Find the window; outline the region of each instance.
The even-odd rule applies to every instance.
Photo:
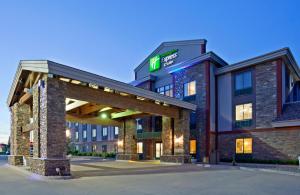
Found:
[[[190,129],[196,129],[196,119],[197,121],[196,116],[196,112],[191,112],[190,115]]]
[[[92,140],[95,141],[97,136],[97,131],[96,126],[92,126]]]
[[[252,138],[242,138],[240,139],[236,139],[236,154],[252,154]]]
[[[235,75],[235,95],[247,94],[252,92],[252,75],[251,71],[246,71],[248,72],[243,72]]]
[[[82,135],[84,140],[88,139],[87,138],[87,130],[83,130],[83,135]]]
[[[142,119],[138,118],[140,119],[136,119],[136,129],[137,131],[141,131],[143,129],[142,126]]]
[[[252,119],[252,103],[250,103],[246,104],[236,105],[236,121],[248,120]]]
[[[155,122],[154,127],[155,128],[154,131],[157,132],[161,132],[162,130],[162,117],[160,116],[155,116],[154,121]]]
[[[115,127],[114,130],[114,134],[117,135],[119,134],[119,127]]]
[[[75,133],[75,138],[77,142],[79,139],[79,132],[77,130]]]
[[[248,103],[246,104],[236,105],[235,108],[235,120],[236,120],[235,124],[236,128],[247,127],[252,125],[252,103]]]
[[[190,81],[192,82],[185,83],[184,86],[184,97],[191,96],[196,94],[196,81]]]
[[[173,85],[171,84],[169,85],[165,85],[167,86],[160,87],[156,89],[157,93],[171,97],[173,97]]]
[[[142,154],[143,152],[143,142],[137,142],[137,152],[138,154]]]
[[[109,134],[108,133],[107,127],[103,127],[102,130],[102,136],[105,137]]]
[[[196,154],[196,140],[190,140],[190,154]]]

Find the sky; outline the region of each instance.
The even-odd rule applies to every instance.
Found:
[[[297,61],[300,62],[300,1],[284,0],[280,1],[270,0],[233,1],[169,0],[160,1],[156,0],[81,0],[53,0],[49,1],[43,0],[10,1],[0,0],[0,142],[7,142],[10,131],[10,113],[6,101],[13,78],[20,60],[45,59],[51,60],[92,72],[111,78],[125,82],[132,81],[134,77],[133,69],[163,41],[187,40],[204,38],[208,40],[207,47],[208,51],[213,51],[230,64],[285,47],[290,47]]]

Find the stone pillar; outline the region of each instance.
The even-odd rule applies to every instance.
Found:
[[[65,130],[66,132],[65,121],[65,88],[64,84],[57,79],[44,76],[43,81],[39,88],[39,93],[35,91],[34,108],[33,109],[35,114],[34,118],[39,120],[36,128],[34,133],[40,136],[34,140],[38,142],[35,146],[34,156],[31,161],[30,166],[31,171],[39,174],[47,176],[64,175],[70,175],[70,163],[66,156],[67,149],[66,144],[66,137]]]
[[[189,121],[189,111],[187,110],[181,110],[180,115],[180,117],[174,119],[174,126],[172,123],[172,119],[168,117],[163,117],[163,131],[162,129],[163,153],[161,159],[161,161],[172,162],[182,163],[186,163],[190,162],[189,147],[189,138],[190,134]],[[171,129],[174,128],[174,130]],[[174,136],[173,134],[174,131]]]
[[[120,160],[138,160],[137,148],[136,131],[136,120],[134,119],[124,119],[124,122],[121,128],[120,127],[120,132],[118,144],[118,150],[117,159]]]
[[[33,132],[33,157],[35,158],[39,158],[40,156],[40,141],[39,126],[40,122],[39,124],[40,117],[39,119],[39,109],[40,93],[39,89],[40,90],[38,85],[34,85],[36,86],[33,86],[33,121],[34,125]]]
[[[19,165],[23,165],[23,157],[29,155],[30,143],[29,136],[29,132],[23,133],[22,130],[29,122],[30,116],[30,106],[26,104],[22,104],[16,103],[10,108],[11,114],[11,135],[10,139],[11,147],[11,154],[8,159],[9,164],[18,166]]]

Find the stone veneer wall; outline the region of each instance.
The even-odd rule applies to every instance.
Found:
[[[125,122],[125,128],[124,125],[119,129],[119,141],[122,142],[122,145],[121,148],[119,144],[118,149],[117,159],[120,160],[138,160],[137,148],[136,133],[136,123],[135,119],[126,119]],[[125,133],[125,137],[124,135]]]
[[[62,172],[63,175],[70,175],[70,163],[66,156],[67,149],[66,145],[65,126],[65,84],[57,79],[48,77],[48,75],[44,75],[43,78],[44,84],[40,88],[40,92],[35,85],[33,91],[33,108],[35,128],[34,129],[34,135],[36,135],[34,142],[34,158],[31,158],[30,163],[30,167],[31,171],[39,174],[48,176],[53,175],[57,175],[56,168],[59,168]],[[40,126],[38,129],[38,122]]]
[[[284,129],[272,130],[256,131],[250,132],[248,131],[244,133],[235,133],[219,134],[219,145],[224,147],[220,147],[220,159],[232,159],[235,153],[235,142],[237,138],[253,138],[253,151],[252,158],[262,160],[286,160],[291,159],[296,160],[300,153],[300,126],[299,129],[293,130],[282,130]]]
[[[178,137],[182,138],[182,143],[175,143],[175,140],[174,143],[174,156],[172,153],[172,135],[171,118],[167,117],[163,117],[162,141],[163,145],[163,153],[161,157],[161,161],[170,162],[185,163],[190,162],[189,147],[190,134],[189,123],[189,119],[190,112],[186,110],[181,110],[180,115],[181,115],[179,119],[174,118],[174,138],[178,138]]]
[[[271,122],[276,118],[277,112],[277,90],[276,67],[276,61],[272,62],[269,62],[264,64],[258,65],[255,67],[256,79],[256,104],[255,108],[256,118],[256,128],[266,128],[271,127]]]
[[[195,100],[188,100],[188,102],[192,103],[197,105],[196,115],[197,115],[196,121],[197,119],[196,129],[191,131],[192,138],[197,140],[197,159],[202,160],[205,155],[206,145],[205,146],[206,136],[206,131],[205,133],[206,127],[205,128],[206,120],[206,115],[205,111],[206,107],[206,89],[205,68],[205,64],[203,63],[173,73],[174,87],[174,97],[179,99],[183,99],[183,87],[185,83],[195,80],[196,82],[196,91],[197,95],[195,96]]]
[[[29,147],[30,149],[29,140],[29,132],[22,133],[22,129],[29,123],[30,115],[30,106],[26,104],[22,104],[16,103],[11,107],[11,138],[10,136],[11,142],[11,156],[9,156],[8,161],[10,164],[15,165],[22,165],[23,163],[23,156],[28,156],[29,154]]]

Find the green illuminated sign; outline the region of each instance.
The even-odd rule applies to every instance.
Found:
[[[149,71],[152,72],[156,71],[156,70],[160,69],[161,62],[160,57],[160,55],[157,55],[155,56],[151,58],[150,57],[150,62]]]
[[[149,71],[152,72],[159,70],[162,64],[165,67],[174,64],[175,60],[176,57],[177,59],[178,53],[178,49],[174,49],[174,50],[169,51],[159,55],[157,55],[151,58],[150,59],[149,64],[150,62]]]

